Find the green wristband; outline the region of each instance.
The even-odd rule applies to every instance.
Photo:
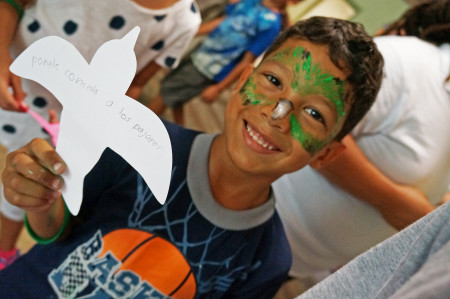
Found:
[[[70,213],[64,201],[64,219],[62,224],[59,230],[56,234],[56,235],[49,239],[44,239],[38,236],[32,229],[28,221],[27,216],[25,213],[24,222],[25,226],[31,238],[39,244],[46,245],[52,243],[59,238],[64,231],[68,224],[70,216]]]
[[[3,2],[9,3],[16,11],[18,15],[20,21],[22,19],[24,12],[21,6],[14,0],[3,0]]]

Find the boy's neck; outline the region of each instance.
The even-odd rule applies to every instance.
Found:
[[[214,140],[211,149],[208,166],[208,174],[212,195],[219,204],[226,208],[233,210],[246,210],[258,207],[269,200],[271,181],[269,178],[252,176],[236,167],[230,160],[225,148],[225,141],[223,135],[219,135]]]

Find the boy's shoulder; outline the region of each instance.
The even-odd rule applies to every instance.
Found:
[[[162,119],[161,120],[165,127],[169,135],[172,144],[180,142],[188,141],[192,142],[193,139],[198,135],[203,133],[203,132],[187,128],[169,121]]]

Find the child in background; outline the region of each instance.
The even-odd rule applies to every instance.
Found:
[[[278,35],[285,21],[285,11],[288,1],[262,0],[247,0],[237,1],[230,1],[223,16],[201,25],[198,34],[209,34],[196,50],[182,61],[179,67],[168,74],[161,83],[160,94],[153,98],[149,104],[149,108],[159,115],[169,106],[173,109],[174,119],[176,123],[183,125],[184,121],[182,105],[194,97],[198,95],[206,102],[212,102],[217,99],[221,91],[230,86],[239,76],[246,65],[254,61],[259,55],[263,53]]]
[[[137,74],[127,93],[130,97],[137,98],[143,86],[152,75],[161,68],[173,68],[177,66],[181,57],[197,31],[201,20],[196,4],[193,0],[124,1],[120,0],[106,1],[83,0],[79,1],[52,1],[48,0],[30,1],[10,1],[0,1],[0,107],[5,110],[0,110],[0,143],[10,151],[15,150],[36,137],[47,138],[46,134],[28,114],[19,112],[19,103],[23,101],[36,112],[47,119],[50,110],[55,110],[59,116],[61,105],[45,88],[29,80],[22,80],[9,71],[9,67],[14,58],[33,42],[43,37],[51,35],[59,36],[71,42],[89,62],[97,49],[106,41],[121,38],[135,26],[139,26],[141,30],[135,49],[137,60]],[[0,270],[11,263],[18,254],[15,245],[23,224],[23,211],[11,206],[3,197],[2,191],[0,241]]]
[[[224,131],[217,135],[204,134],[165,122],[172,143],[173,159],[173,173],[166,203],[161,207],[137,172],[119,156],[110,150],[106,150],[97,164],[86,177],[83,202],[78,216],[74,219],[66,209],[60,192],[63,182],[60,174],[74,166],[66,166],[55,150],[44,140],[36,139],[21,149],[8,155],[3,177],[6,198],[27,211],[26,217],[30,233],[40,243],[0,273],[0,298],[12,293],[20,297],[29,297],[39,293],[42,297],[61,296],[74,298],[91,295],[117,297],[132,297],[169,296],[177,298],[272,298],[285,279],[291,264],[290,251],[275,206],[271,183],[281,176],[310,164],[315,167],[324,166],[344,149],[340,141],[364,115],[375,98],[381,82],[383,60],[372,40],[360,25],[347,21],[329,18],[315,17],[296,24],[281,35],[268,50],[257,69],[248,63],[234,88],[227,105]]]

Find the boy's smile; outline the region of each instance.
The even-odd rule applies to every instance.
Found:
[[[339,131],[345,118],[346,108],[344,104],[345,90],[344,81],[345,73],[331,62],[327,46],[318,45],[305,40],[289,39],[278,49],[265,58],[255,70],[247,69],[238,83],[227,108],[225,130],[227,134],[229,152],[237,152],[230,154],[247,165],[247,169],[251,169],[251,164],[257,165],[258,160],[264,164],[281,163],[293,171],[309,163],[327,149],[327,145],[332,141]]]

